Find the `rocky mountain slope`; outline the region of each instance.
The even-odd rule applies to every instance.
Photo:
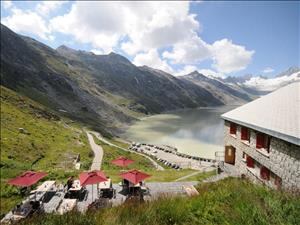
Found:
[[[218,105],[222,103],[219,100],[214,98],[208,91],[199,88],[192,83],[185,84],[173,76],[169,74],[157,72],[156,70],[146,69],[146,67],[137,67],[124,57],[114,53],[107,55],[95,55],[89,52],[75,51],[65,46],[61,46],[56,51],[65,57],[69,67],[77,71],[84,70],[83,73],[88,73],[94,80],[96,85],[117,96],[121,96],[130,102],[123,102],[123,106],[127,106],[129,109],[146,114],[159,113],[167,110],[171,110],[181,108],[188,108],[207,105]]]
[[[93,126],[92,128],[110,132],[123,125],[130,122],[142,115],[159,113],[170,110],[203,106],[213,106],[225,104],[223,100],[209,90],[198,85],[186,79],[180,79],[164,72],[147,67],[137,67],[124,57],[114,53],[106,55],[96,55],[90,52],[73,50],[65,46],[53,49],[31,38],[17,34],[1,24],[1,84],[29,97],[65,115]]]
[[[248,93],[244,90],[241,89],[234,85],[230,85],[220,79],[214,78],[215,77],[206,76],[196,71],[195,71],[191,73],[180,77],[181,80],[189,81],[194,83],[200,87],[201,87],[207,90],[211,93],[217,98],[221,100],[223,104],[239,104],[244,103],[251,100],[251,98]]]

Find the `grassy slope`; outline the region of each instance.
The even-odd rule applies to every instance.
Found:
[[[71,174],[75,174],[79,171],[74,171],[74,167],[71,162],[72,160],[70,157],[80,153],[83,165],[82,169],[88,169],[92,159],[89,155],[90,149],[86,136],[78,126],[72,123],[72,126],[68,125],[69,121],[58,117],[51,113],[42,106],[27,98],[23,97],[8,89],[1,86],[1,213],[5,212],[13,206],[20,199],[17,188],[12,187],[6,184],[7,179],[14,177],[23,171],[31,169],[32,163],[36,161],[32,168],[34,170],[41,170],[49,172],[48,179],[63,179]],[[18,128],[24,128],[25,132],[21,133]],[[63,164],[66,160],[71,163]]]
[[[71,224],[75,225],[86,224],[103,224],[108,225],[121,224],[126,225],[143,224],[148,225],[167,224],[187,224],[191,225],[196,224],[239,224],[259,225],[270,224],[299,224],[300,220],[300,197],[268,189],[264,187],[255,185],[245,180],[234,178],[230,178],[225,180],[214,183],[203,183],[198,186],[199,196],[188,198],[169,198],[163,197],[155,201],[137,206],[133,203],[116,207],[90,212],[84,215],[77,213],[70,213],[62,216],[56,215],[49,215],[34,217],[22,223],[25,224],[41,224],[45,225],[60,224]]]
[[[205,172],[200,173],[193,176],[188,177],[180,181],[201,181],[209,177],[216,175],[216,171],[214,169],[213,171]]]

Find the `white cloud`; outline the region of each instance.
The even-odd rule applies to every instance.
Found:
[[[141,66],[146,65],[152,67],[156,69],[159,69],[169,73],[173,73],[174,72],[172,68],[169,66],[167,62],[161,59],[157,51],[158,50],[152,49],[145,53],[140,53],[136,55],[133,61],[133,65],[134,64],[137,66]]]
[[[269,67],[268,67],[263,70],[261,71],[264,73],[270,73],[274,72],[274,69]]]
[[[245,69],[251,61],[253,55],[255,51],[251,50],[251,51],[246,50],[244,46],[233,44],[231,40],[226,39],[222,39],[217,41],[213,43],[212,48],[213,53],[213,57],[212,57],[214,61],[213,66],[218,72],[225,73],[229,73],[239,71]]]
[[[1,2],[3,5],[4,9],[9,9],[13,6],[12,1],[1,1]]]
[[[193,63],[197,63],[202,61],[211,57],[211,49],[210,45],[206,43],[198,36],[194,34],[192,36],[186,39],[181,42],[175,44],[172,50],[173,51],[166,51],[163,53],[163,57],[172,60],[172,63],[188,64]]]
[[[36,12],[40,14],[42,16],[47,16],[50,12],[55,10],[67,2],[65,1],[43,1],[39,3],[38,3],[36,7]]]
[[[94,48],[101,49],[104,53],[108,53],[112,51],[113,47],[117,45],[119,40],[125,32],[125,24],[122,20],[122,18],[126,18],[122,7],[118,7],[118,4],[115,2],[110,3],[108,2],[75,2],[72,6],[70,11],[64,15],[53,18],[50,22],[50,26],[53,31],[57,31],[66,34],[72,35],[78,41],[82,43],[91,43]]]
[[[129,54],[134,54],[140,51],[145,51],[154,48],[167,47],[182,41],[193,34],[193,32],[200,29],[200,23],[196,20],[194,15],[188,13],[189,6],[189,2],[145,2],[144,4],[150,8],[151,13],[144,13],[139,15],[139,17],[135,17],[137,21],[131,23],[134,25],[130,27],[128,34],[130,40],[122,45],[122,49]],[[134,14],[136,8],[132,8],[131,14]]]
[[[182,42],[175,44],[172,51],[166,51],[163,53],[163,57],[171,60],[172,63],[177,64],[195,64],[200,62],[206,59],[212,59],[214,63],[213,62],[213,66],[219,73],[214,75],[218,76],[223,76],[223,73],[229,73],[239,71],[245,69],[251,61],[254,51],[248,51],[244,46],[233,44],[232,41],[225,39],[219,40],[215,42],[211,45],[203,41],[199,36],[193,35],[193,37],[186,40]]]
[[[98,55],[102,55],[103,53],[104,52],[98,49],[91,49],[90,51],[95,54]]]
[[[50,30],[48,28],[46,23],[41,16],[34,12],[30,11],[25,11],[15,8],[12,9],[12,14],[2,19],[1,22],[8,27],[16,32],[21,32],[25,33],[30,34],[30,33],[38,36],[43,39],[47,40],[49,39],[48,35],[50,34]]]
[[[189,2],[82,2],[73,3],[71,10],[64,15],[51,19],[51,27],[53,30],[72,35],[79,41],[85,43],[90,43],[97,48],[101,48],[104,52],[108,52],[118,45],[120,40],[126,37],[126,41],[121,44],[121,48],[128,54],[134,55],[140,52],[148,51],[151,49],[169,46],[181,41],[195,31],[200,29],[200,26],[194,15],[189,14]]]

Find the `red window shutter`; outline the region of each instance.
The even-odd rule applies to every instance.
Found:
[[[236,134],[237,127],[236,124],[232,123],[230,125],[230,134]]]
[[[248,140],[249,139],[248,136],[248,128],[244,127],[242,127],[241,132],[241,139],[244,140]]]
[[[270,170],[266,168],[266,174],[267,180],[270,180]]]
[[[275,185],[277,185],[277,187],[280,187],[282,182],[282,179],[280,177],[276,176],[275,179]]]
[[[269,180],[270,178],[270,170],[263,166],[262,166],[260,171],[260,175],[262,179]]]
[[[254,168],[254,159],[249,156],[247,156],[247,167]]]
[[[256,148],[260,149],[261,148],[265,148],[265,143],[264,145],[265,139],[265,135],[261,133],[257,133],[256,136]]]

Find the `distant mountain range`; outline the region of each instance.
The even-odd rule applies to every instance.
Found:
[[[214,106],[247,102],[261,93],[251,84],[253,77],[242,81],[228,78],[222,79],[204,75],[196,72],[180,77],[176,77],[162,71],[145,66],[137,67],[124,57],[118,54],[112,53],[105,55],[96,55],[90,52],[75,50],[63,45],[55,50],[31,38],[16,34],[8,28],[1,24],[1,85],[5,86],[29,97],[64,115],[91,125],[95,129],[101,129],[101,131],[115,132],[123,125],[135,120],[140,116],[159,113],[166,111],[203,106]],[[285,75],[273,79],[286,79]]]
[[[249,74],[243,76],[235,77],[230,76],[223,79],[222,80],[228,84],[231,84],[239,87],[245,90],[249,93],[255,93],[258,95],[265,94],[273,91],[277,89],[293,82],[298,81],[300,80],[300,68],[298,67],[290,67],[290,68],[283,72],[282,72],[274,77],[270,78],[265,77],[260,75],[261,76],[256,76]]]

